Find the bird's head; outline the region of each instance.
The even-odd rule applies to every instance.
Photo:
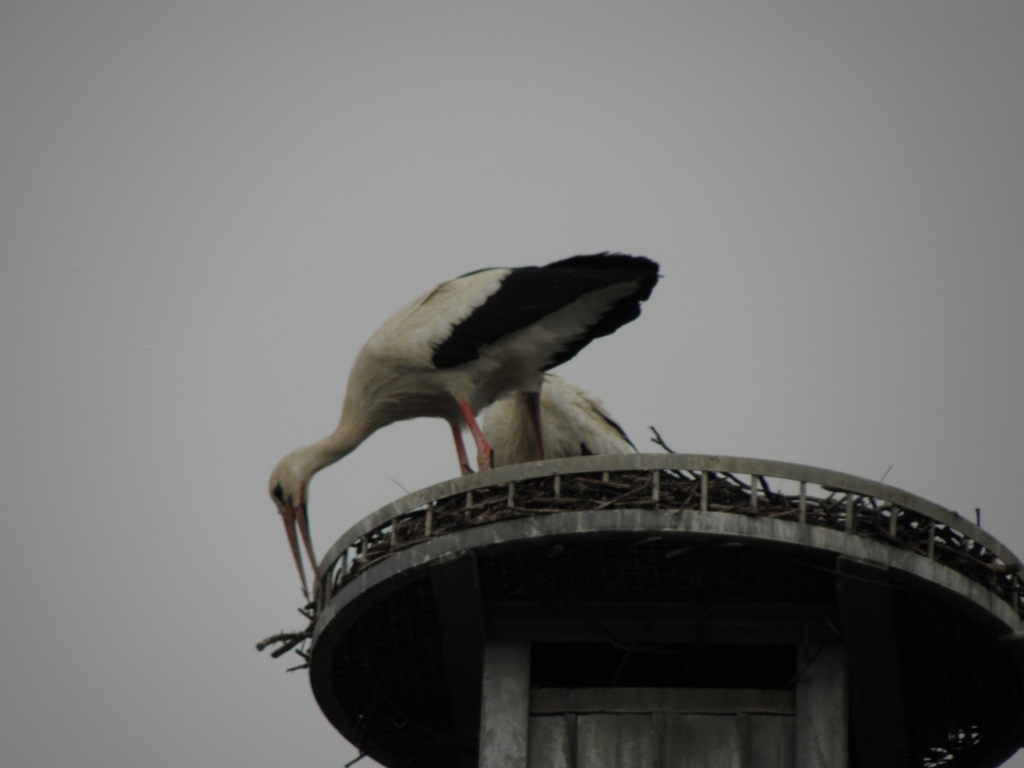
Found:
[[[308,588],[296,533],[296,527],[304,541],[314,575],[314,583],[317,583],[317,562],[314,554],[309,531],[307,508],[307,496],[308,478],[298,468],[293,455],[289,455],[278,464],[271,475],[269,482],[269,493],[282,517],[294,559],[299,572],[305,594],[309,596]]]

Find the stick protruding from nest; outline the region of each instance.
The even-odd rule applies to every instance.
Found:
[[[255,645],[257,651],[261,652],[271,645],[278,643],[282,644],[270,654],[272,658],[278,658],[311,636],[312,632],[308,629],[302,632],[281,632],[266,638]]]
[[[657,429],[653,426],[648,426],[655,436],[651,438],[651,441],[662,448],[668,453],[677,453],[667,445]]]

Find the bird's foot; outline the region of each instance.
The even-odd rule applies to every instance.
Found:
[[[488,444],[488,452],[478,454],[478,470],[483,471],[490,470],[493,466],[493,448],[492,450]]]

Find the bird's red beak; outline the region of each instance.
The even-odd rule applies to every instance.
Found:
[[[310,596],[304,570],[296,532],[296,526],[301,535],[309,557],[315,585],[319,583],[318,566],[314,553],[308,526],[307,506],[303,489],[302,499],[297,506],[290,503],[285,504],[282,514],[287,535],[292,552],[302,583],[304,593],[307,598]]]

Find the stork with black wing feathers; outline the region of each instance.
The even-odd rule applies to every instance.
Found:
[[[474,415],[504,394],[520,392],[539,396],[546,371],[570,359],[594,339],[611,333],[640,315],[640,303],[648,298],[659,277],[657,263],[644,257],[604,253],[569,258],[540,267],[494,268],[472,272],[438,286],[394,314],[366,342],[352,366],[339,425],[327,438],[287,454],[270,477],[270,492],[282,516],[295,562],[308,595],[296,529],[302,538],[315,573],[317,567],[308,527],[308,486],[313,474],[349,454],[379,428],[397,421],[420,417],[444,418],[451,425],[461,472],[471,472],[462,436],[462,426],[468,427],[476,445],[478,468],[482,471],[491,467],[491,449]],[[530,415],[543,457],[540,398],[529,396]]]

